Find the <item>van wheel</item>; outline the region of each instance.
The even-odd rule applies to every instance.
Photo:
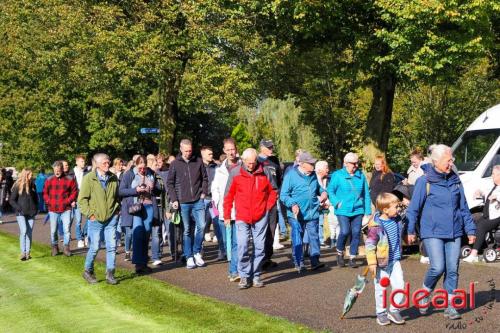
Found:
[[[488,249],[485,249],[483,254],[484,260],[488,263],[492,263],[496,261],[497,259],[497,253],[496,249],[490,248],[486,248]]]
[[[461,247],[460,256],[461,259],[468,257],[471,252],[472,249],[470,245],[465,245]]]

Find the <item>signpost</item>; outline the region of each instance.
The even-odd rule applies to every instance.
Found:
[[[140,131],[141,134],[159,134],[159,128],[141,128]]]

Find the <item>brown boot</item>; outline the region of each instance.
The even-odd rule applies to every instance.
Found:
[[[68,257],[72,255],[70,250],[70,246],[69,245],[65,245],[63,251],[64,255]]]
[[[59,253],[58,245],[52,245],[51,256],[57,256]]]

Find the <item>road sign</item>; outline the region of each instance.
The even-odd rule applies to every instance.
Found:
[[[141,134],[159,134],[159,128],[141,128],[140,131]]]

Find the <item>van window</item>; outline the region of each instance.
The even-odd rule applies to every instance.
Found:
[[[486,155],[498,138],[500,134],[500,129],[494,129],[492,130],[470,131],[465,133],[454,150],[455,164],[458,171],[473,171],[481,162],[485,155]]]
[[[492,176],[492,171],[494,166],[496,165],[500,165],[500,148],[499,150],[493,158],[490,164],[486,170],[483,176],[483,178],[487,178]]]

